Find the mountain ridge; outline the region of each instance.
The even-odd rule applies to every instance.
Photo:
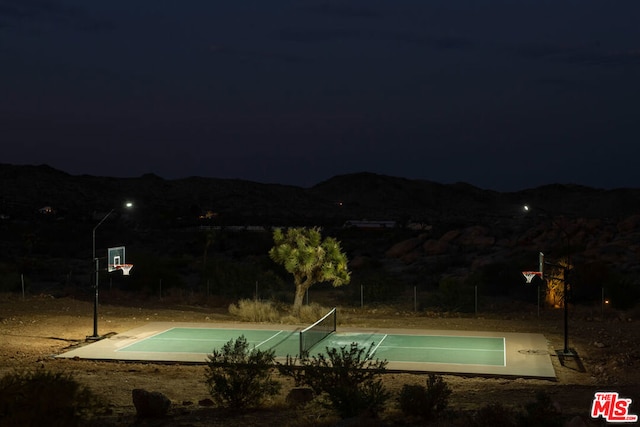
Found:
[[[283,219],[293,221],[297,218],[308,220],[323,218],[332,219],[357,218],[386,219],[400,221],[429,221],[444,217],[517,215],[525,203],[549,214],[591,217],[616,217],[629,215],[640,210],[640,189],[622,188],[607,190],[572,184],[553,184],[512,192],[504,192],[482,189],[466,183],[443,184],[432,181],[397,177],[367,172],[338,175],[307,188],[281,184],[267,184],[239,179],[192,177],[168,180],[153,174],[145,174],[136,178],[121,178],[85,175],[72,175],[46,165],[34,166],[19,166],[0,164],[0,211],[6,214],[16,210],[34,210],[46,205],[69,212],[86,213],[111,209],[127,198],[141,200],[150,212],[169,208],[181,217],[199,209],[227,213],[233,212],[254,218]]]

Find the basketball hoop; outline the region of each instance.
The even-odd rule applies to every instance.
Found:
[[[525,278],[527,283],[531,283],[534,277],[537,276],[541,277],[542,279],[542,273],[539,271],[522,271],[522,273]]]
[[[123,274],[124,275],[128,276],[130,274],[130,270],[133,268],[133,264],[123,264],[119,265],[115,265],[114,268],[117,270],[122,270]]]

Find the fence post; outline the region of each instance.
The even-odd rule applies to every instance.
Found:
[[[478,313],[478,295],[477,291],[478,289],[477,285],[474,286],[474,290],[475,308],[475,314],[477,317]]]

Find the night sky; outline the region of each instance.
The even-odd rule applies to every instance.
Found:
[[[242,179],[309,187],[333,176],[364,171],[443,183],[464,182],[486,189],[513,191],[554,183],[579,184],[599,188],[640,187],[640,0],[246,0],[224,1],[111,0],[107,2],[80,0],[0,0],[0,163],[48,165],[69,173],[132,178],[151,172],[168,180],[193,176]]]

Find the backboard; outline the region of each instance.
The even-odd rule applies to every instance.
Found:
[[[108,254],[107,258],[108,262],[108,272],[111,272],[117,270],[116,266],[122,265],[126,263],[125,256],[125,246],[120,246],[118,247],[108,248]]]

